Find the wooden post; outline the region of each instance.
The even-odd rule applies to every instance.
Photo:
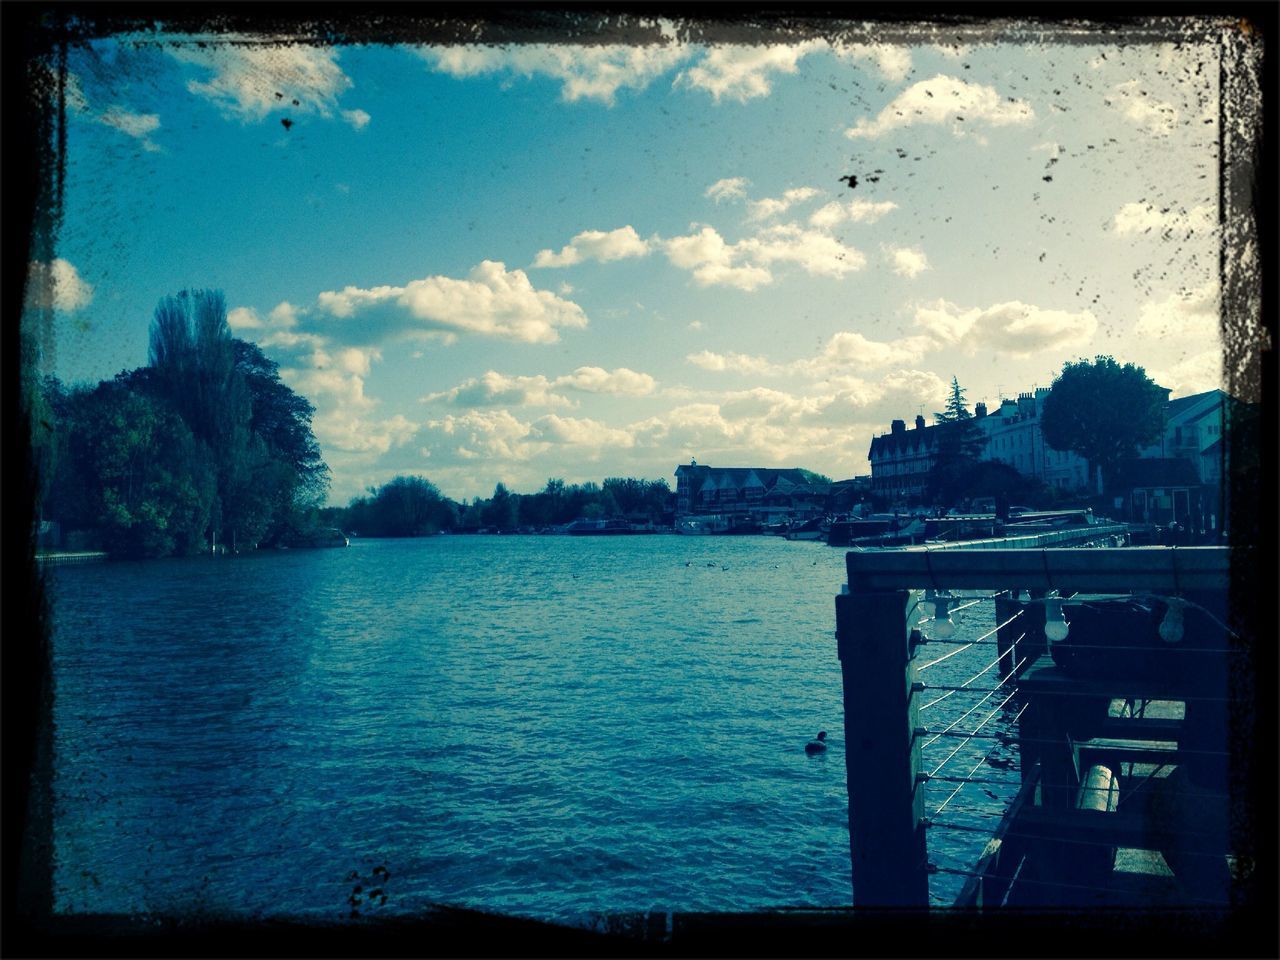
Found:
[[[918,703],[912,689],[915,675],[908,609],[919,594],[899,589],[888,592],[855,591],[836,597],[837,642],[842,671],[853,904],[859,907],[929,907],[923,784],[916,782],[920,766],[920,745],[915,733],[918,723]]]

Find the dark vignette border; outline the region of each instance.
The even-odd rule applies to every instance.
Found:
[[[3,433],[3,547],[0,661],[3,797],[0,951],[9,956],[686,955],[1005,955],[1274,956],[1280,954],[1277,915],[1278,812],[1276,567],[1277,519],[1276,274],[1276,158],[1274,124],[1276,5],[1258,2],[1062,3],[1039,9],[1031,20],[1021,8],[994,4],[883,3],[863,8],[831,4],[648,5],[644,4],[320,4],[154,6],[147,4],[32,3],[4,5],[0,32],[4,128],[4,322],[0,326]],[[176,918],[148,925],[127,917],[54,917],[51,913],[51,704],[47,603],[33,557],[34,479],[19,374],[19,327],[28,262],[48,258],[60,224],[64,126],[56,97],[32,95],[56,90],[58,50],[87,39],[155,28],[198,33],[281,33],[329,44],[417,42],[647,42],[658,38],[645,24],[660,16],[679,21],[681,40],[762,41],[876,33],[942,40],[977,27],[996,40],[1085,23],[1111,38],[1132,43],[1162,39],[1183,17],[1238,18],[1245,69],[1226,78],[1224,104],[1241,126],[1223,125],[1222,220],[1233,224],[1222,247],[1225,358],[1228,391],[1254,405],[1233,410],[1226,443],[1227,511],[1233,551],[1232,608],[1252,666],[1233,678],[1239,695],[1252,707],[1233,716],[1233,735],[1245,748],[1233,782],[1248,801],[1248,823],[1240,825],[1258,859],[1251,897],[1226,915],[967,917],[890,913],[852,915],[848,910],[675,915],[669,927],[653,930],[642,917],[619,917],[614,936],[449,908],[418,918],[339,926]]]

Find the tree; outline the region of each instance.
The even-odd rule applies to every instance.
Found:
[[[147,394],[131,390],[125,381],[116,378],[78,395],[72,403],[73,413],[65,428],[74,457],[66,461],[76,469],[78,482],[85,484],[91,523],[99,529],[106,549],[116,555],[138,557],[198,552],[202,547],[217,487],[207,448],[197,440],[181,418]]]
[[[1045,442],[1054,449],[1074,451],[1089,463],[1091,476],[1100,470],[1106,482],[1112,483],[1119,461],[1135,455],[1140,447],[1157,440],[1164,428],[1167,392],[1147,377],[1144,369],[1131,363],[1120,365],[1112,357],[1099,355],[1092,362],[1085,360],[1065,363],[1046,398],[1041,416],[1041,427]]]
[[[933,503],[944,507],[952,505],[964,492],[970,474],[979,461],[985,444],[985,436],[965,404],[965,392],[953,375],[952,386],[943,412],[935,413],[937,442],[935,459],[928,479],[928,497]]]

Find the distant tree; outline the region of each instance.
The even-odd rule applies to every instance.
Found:
[[[495,485],[495,490],[486,507],[482,509],[483,522],[485,526],[503,530],[515,530],[519,525],[519,497],[510,492],[503,483],[499,482]]]
[[[370,497],[353,499],[344,517],[347,528],[364,536],[383,537],[415,537],[433,534],[444,529],[452,529],[457,522],[456,505],[442,495],[436,485],[422,476],[397,476],[380,488],[370,488]]]
[[[1100,470],[1106,483],[1112,483],[1119,461],[1135,455],[1140,447],[1156,440],[1164,429],[1166,392],[1150,379],[1143,368],[1130,363],[1120,365],[1112,357],[1099,355],[1092,361],[1067,362],[1053,383],[1041,415],[1041,428],[1046,443],[1055,449],[1073,451],[1089,462],[1091,475]]]
[[[816,485],[828,485],[833,482],[831,478],[823,474],[812,471],[803,468],[799,468],[800,473],[808,483]]]
[[[943,413],[935,413],[935,429],[937,438],[935,459],[929,475],[927,497],[933,504],[945,507],[953,506],[964,493],[970,475],[978,463],[985,445],[985,436],[965,404],[965,392],[954,376]]]

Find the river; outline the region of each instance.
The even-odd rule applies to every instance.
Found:
[[[833,598],[844,579],[844,550],[768,537],[438,537],[414,540],[353,540],[350,548],[54,568],[55,908],[64,912],[219,914],[321,918],[413,913],[439,902],[577,923],[605,910],[732,910],[849,904],[850,890],[840,671],[835,648]],[[962,866],[981,836],[930,836],[931,857]],[[989,826],[1001,805],[979,794],[958,798],[947,813]],[[969,677],[988,646],[939,666],[944,683]],[[988,602],[959,614],[960,636],[991,628]],[[803,745],[819,728],[831,732],[828,754],[809,758]],[[934,876],[936,899],[953,897],[961,877]],[[956,758],[962,773],[982,752]],[[986,786],[1005,799],[1013,788]]]

